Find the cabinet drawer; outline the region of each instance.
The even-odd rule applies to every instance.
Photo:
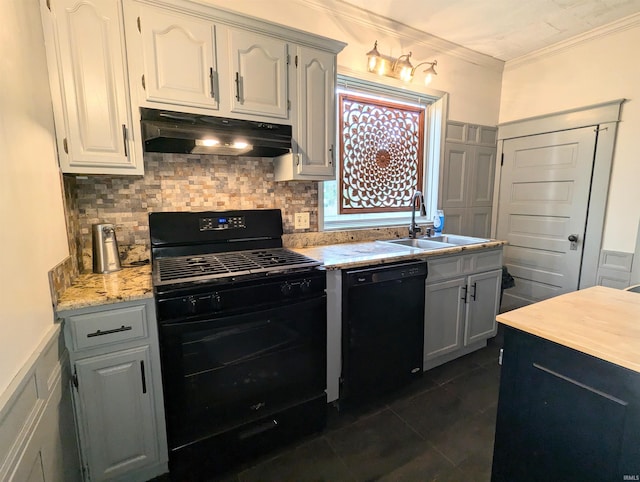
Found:
[[[428,267],[427,282],[437,281],[443,279],[445,279],[461,275],[464,270],[464,257],[459,255],[457,256],[429,259],[428,262]]]
[[[145,305],[136,306],[80,315],[70,316],[69,321],[75,350],[90,348],[103,345],[147,337],[147,327],[146,323],[147,317]]]
[[[501,269],[502,265],[502,249],[483,251],[471,255],[471,271],[474,272],[486,271],[496,269]]]

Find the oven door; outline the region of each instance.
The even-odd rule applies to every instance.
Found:
[[[160,326],[162,364],[168,432],[170,448],[174,450],[276,412],[323,393],[326,388],[326,294],[299,302],[292,302],[256,312],[220,318],[165,324]]]

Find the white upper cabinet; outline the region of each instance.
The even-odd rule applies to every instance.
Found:
[[[171,110],[189,110],[207,115],[231,117],[253,120],[275,119],[290,125],[288,70],[288,43],[283,40],[230,26],[198,14],[181,13],[158,6],[129,1],[125,5],[127,16],[127,37],[129,52],[129,64],[132,80],[132,91],[137,92],[140,105]]]
[[[275,159],[275,177],[276,181],[297,180],[335,180],[335,92],[336,56],[332,53],[306,47],[295,46],[291,78],[293,106],[292,116],[293,126],[293,153]]]
[[[296,57],[298,104],[296,133],[300,158],[299,173],[303,175],[325,176],[330,179],[335,177],[334,157],[335,141],[336,136],[335,129],[335,55],[329,53],[308,48],[300,47]]]
[[[146,101],[199,107],[218,110],[219,104],[219,93],[217,89],[216,40],[216,26],[211,22],[162,10],[145,5],[140,7],[139,31],[142,41],[144,72],[139,80],[142,85]]]
[[[227,50],[230,62],[232,79],[227,84],[229,88],[228,93],[231,104],[231,112],[238,113],[260,115],[283,119],[289,119],[287,70],[288,66],[288,44],[278,39],[236,29],[229,29]]]
[[[120,2],[116,0],[58,0],[47,2],[43,0],[41,7],[55,119],[59,159],[62,172],[89,174],[142,174],[142,159],[134,145],[125,59],[124,40]]]

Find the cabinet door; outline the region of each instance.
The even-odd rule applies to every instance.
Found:
[[[335,125],[335,97],[334,93],[335,79],[335,55],[328,53],[304,47],[300,47],[294,61],[297,74],[296,130],[297,136],[298,174],[312,176],[316,178],[335,179],[334,161]]]
[[[119,4],[116,0],[105,1],[91,0],[60,0],[51,3],[55,39],[48,38],[48,54],[52,81],[56,126],[60,164],[63,172],[76,173],[121,173],[140,174],[142,170],[142,160],[136,165],[132,137],[128,134],[131,124],[124,54],[124,44]],[[47,12],[43,10],[43,19],[47,24]],[[44,32],[52,32],[46,24]]]
[[[468,207],[491,207],[493,199],[493,189],[495,178],[496,148],[477,146],[473,147],[472,156],[470,164],[468,190],[466,203]]]
[[[443,174],[443,182],[442,205],[447,215],[446,208],[465,208],[467,195],[467,179],[469,175],[470,164],[473,153],[474,147],[469,145],[454,143],[447,143],[445,149],[445,156]]]
[[[288,119],[288,103],[287,60],[288,46],[286,42],[277,39],[239,30],[229,29],[228,37],[231,74],[232,78],[224,80],[223,84],[228,82],[229,89],[228,93],[231,100],[231,112],[238,113],[260,115]]]
[[[149,372],[150,364],[149,345],[109,354],[87,358],[77,361],[75,366],[78,380],[78,394],[80,402],[78,419],[83,439],[84,454],[89,468],[91,480],[109,480],[131,471],[156,462],[159,457],[156,438],[155,409],[153,401],[152,377]]]
[[[486,238],[490,237],[491,225],[491,219],[492,207],[472,207],[465,210],[466,224],[464,229],[464,233],[470,236],[482,238]],[[448,215],[446,219],[448,220]]]
[[[464,341],[465,345],[480,341],[495,335],[497,331],[497,324],[495,318],[498,312],[502,270],[495,270],[478,274],[470,275],[467,282],[467,310]]]
[[[140,20],[144,61],[144,88],[146,100],[213,109],[218,109],[217,68],[215,54],[215,27],[211,22],[167,12],[148,6],[140,6]]]
[[[465,278],[460,278],[447,281],[426,284],[425,307],[424,361],[458,350],[462,347],[463,337],[464,309],[465,309],[464,299]]]

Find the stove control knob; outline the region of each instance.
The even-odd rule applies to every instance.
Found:
[[[302,293],[309,293],[311,289],[311,280],[309,279],[304,279],[300,284],[300,289]]]
[[[281,293],[285,296],[289,296],[292,294],[293,288],[288,282],[286,282],[281,285]]]
[[[222,310],[223,306],[222,305],[222,300],[220,294],[216,292],[213,292],[211,296],[211,307],[214,311],[218,311]]]
[[[186,309],[189,314],[195,314],[197,311],[197,307],[198,303],[197,299],[193,296],[188,297],[184,299],[186,305]]]

